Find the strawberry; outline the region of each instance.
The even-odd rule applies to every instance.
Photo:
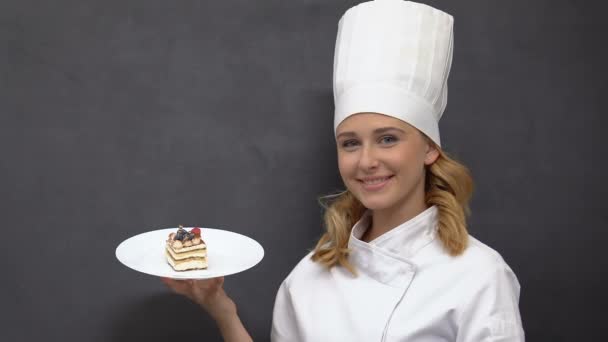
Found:
[[[196,227],[191,229],[190,233],[192,233],[196,236],[200,237],[201,233],[200,228],[198,227]]]

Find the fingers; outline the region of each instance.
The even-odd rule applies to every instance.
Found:
[[[191,281],[186,280],[182,280],[167,278],[161,278],[161,281],[168,287],[175,292],[179,294],[185,295],[191,292],[192,287],[193,285]]]
[[[165,285],[176,293],[184,296],[208,310],[215,310],[219,307],[223,307],[228,303],[232,303],[230,299],[223,290],[224,277],[219,277],[207,279],[175,279],[162,277],[161,280]]]
[[[173,290],[179,293],[191,292],[194,288],[198,289],[205,290],[221,288],[224,282],[224,277],[219,277],[207,279],[175,279],[171,278],[161,277],[161,281],[168,287]]]

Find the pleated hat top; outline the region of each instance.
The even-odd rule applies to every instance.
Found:
[[[336,131],[340,123],[351,115],[359,113],[379,113],[400,119],[415,127],[432,139],[437,145],[441,146],[438,124],[447,103],[447,82],[453,56],[453,16],[424,4],[399,0],[375,0],[362,3],[347,10],[339,22],[334,59],[333,89],[335,105],[334,130]]]

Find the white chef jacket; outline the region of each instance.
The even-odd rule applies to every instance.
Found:
[[[311,253],[302,259],[280,286],[275,302],[271,338],[272,342],[379,341],[438,342],[488,342],[525,341],[518,306],[520,286],[514,273],[497,252],[470,236],[469,245],[462,255],[454,257],[447,254],[437,236],[437,208],[433,206],[406,222],[368,243],[359,240],[371,222],[369,211],[353,228],[348,245],[351,250],[349,260],[358,271],[358,276],[354,276],[342,267],[336,266],[329,269],[310,259]]]

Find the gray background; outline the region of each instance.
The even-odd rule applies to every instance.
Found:
[[[268,340],[274,296],[281,281],[322,234],[321,211],[316,197],[341,189],[333,143],[331,79],[337,21],[345,10],[360,1],[331,0],[113,1],[90,0],[32,1],[3,1],[0,7],[0,203],[3,232],[1,253],[0,332],[1,341],[166,341],[172,338],[215,341],[220,337],[207,315],[188,301],[168,292],[157,278],[132,271],[115,261],[114,249],[122,240],[144,231],[183,224],[225,228],[251,236],[265,246],[265,259],[252,270],[226,278],[226,288],[238,304],[242,320],[257,341]],[[441,126],[444,148],[471,168],[476,182],[470,230],[473,235],[499,251],[516,272],[522,285],[521,312],[529,341],[591,341],[602,336],[607,295],[605,284],[608,197],[604,105],[607,87],[605,6],[599,1],[444,1],[426,2],[455,15],[455,54],[450,83],[450,100]]]

